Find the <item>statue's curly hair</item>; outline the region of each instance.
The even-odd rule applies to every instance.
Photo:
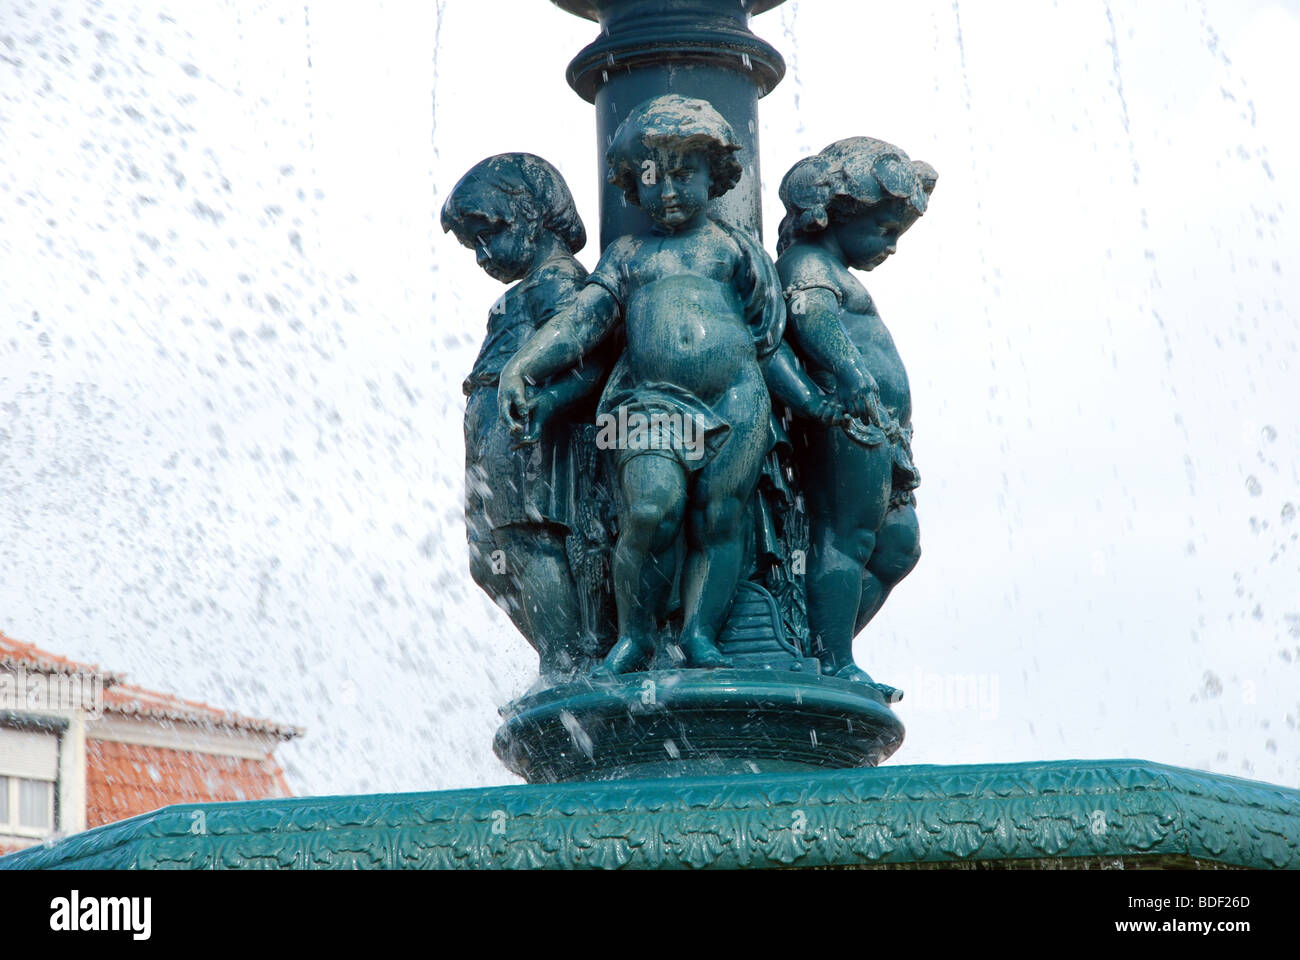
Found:
[[[441,210],[441,225],[445,231],[454,231],[462,241],[465,221],[469,216],[479,216],[489,220],[509,220],[520,218],[540,229],[555,233],[574,254],[586,244],[586,231],[566,182],[557,169],[541,157],[527,153],[504,153],[482,160],[468,171],[455,185]]]
[[[905,152],[891,144],[868,137],[854,137],[835,142],[817,154],[798,161],[783,178],[778,192],[787,211],[779,228],[778,253],[784,252],[800,235],[811,235],[826,229],[833,220],[842,219],[892,201],[902,202],[904,210],[901,232],[909,228],[925,211],[938,177],[937,172],[928,163],[910,160]]]
[[[663,148],[684,152],[703,151],[708,155],[711,184],[709,194],[711,200],[734,188],[744,170],[735,155],[741,148],[730,125],[708,101],[673,94],[656,97],[637,105],[617,128],[606,156],[608,182],[620,188],[631,205],[639,205],[637,190],[641,162],[649,150]]]

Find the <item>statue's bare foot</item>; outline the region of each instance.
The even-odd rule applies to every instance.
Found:
[[[882,694],[889,704],[899,702],[903,697],[903,691],[886,684],[875,681],[872,677],[859,667],[854,664],[849,664],[834,673],[836,678],[862,683],[872,687]]]
[[[700,637],[683,637],[681,643],[682,650],[685,654],[688,666],[698,668],[722,668],[732,666],[732,661],[725,657],[712,642]]]
[[[606,655],[604,659],[591,671],[590,676],[596,679],[612,679],[620,674],[631,672],[646,659],[646,651],[640,642],[633,638],[624,636],[620,638]]]

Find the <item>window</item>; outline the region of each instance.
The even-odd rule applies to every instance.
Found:
[[[55,830],[54,804],[55,788],[58,772],[58,738],[53,733],[0,726],[0,835],[41,838]]]
[[[47,830],[52,829],[53,809],[53,786],[52,782],[21,779],[17,781],[19,802],[18,826],[22,828],[33,828]]]
[[[37,837],[43,837],[54,829],[54,782],[46,780],[38,780],[9,776],[0,776],[0,834]]]

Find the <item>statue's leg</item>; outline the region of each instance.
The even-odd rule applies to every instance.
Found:
[[[698,472],[688,509],[687,524],[688,550],[682,577],[683,625],[681,643],[690,666],[726,666],[729,662],[715,646],[742,574],[748,509],[768,448],[769,393],[756,365],[752,375],[747,375],[715,405],[718,412],[731,426],[730,436],[706,466]]]
[[[522,631],[539,653],[541,675],[548,676],[572,672],[581,653],[581,637],[582,623],[576,586],[572,576],[565,547],[565,530],[558,525],[511,525],[497,532],[497,540],[502,544],[507,568],[517,584],[519,615],[525,626]]]
[[[814,651],[828,674],[853,666],[852,646],[857,615],[863,598],[864,573],[876,546],[876,534],[887,508],[893,459],[887,446],[867,447],[852,440],[838,426],[810,434],[810,447],[804,486],[810,517],[810,555],[806,584],[810,633]]]
[[[920,558],[919,526],[914,508],[908,503],[890,508],[876,536],[876,545],[867,566],[863,581],[862,595],[855,624],[855,634],[860,633],[881,608],[894,587],[914,569]]]
[[[626,460],[621,470],[622,505],[619,516],[619,534],[611,563],[620,636],[602,664],[607,672],[621,673],[631,670],[654,654],[655,642],[672,583],[674,544],[681,526],[686,499],[685,472],[674,459],[655,454],[645,454]]]

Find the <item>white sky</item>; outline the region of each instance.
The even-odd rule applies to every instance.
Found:
[[[280,751],[299,793],[450,788],[511,781],[489,749],[498,706],[531,681],[532,651],[468,579],[461,515],[461,392],[498,286],[435,223],[443,195],[478,158],[511,149],[540,153],[565,172],[593,237],[597,233],[594,112],[563,83],[565,64],[597,31],[540,0],[373,3],[8,2],[0,10],[0,631],[129,673],[136,682],[308,727],[309,737]],[[889,139],[941,172],[931,210],[883,269],[866,277],[913,380],[924,559],[857,646],[858,660],[878,678],[904,687],[908,740],[892,763],[943,763],[1130,756],[1300,786],[1300,387],[1298,373],[1300,146],[1295,119],[1300,3],[1143,1],[804,3],[756,18],[754,28],[787,56],[789,76],[760,106],[767,237],[775,236],[779,176],[799,157],[850,134]],[[983,679],[984,703],[945,704],[932,685],[960,677]]]

